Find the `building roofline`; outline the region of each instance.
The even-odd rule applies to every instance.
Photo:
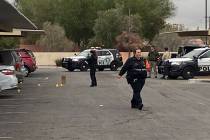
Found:
[[[5,0],[0,0],[0,22],[1,20],[0,26],[0,30],[5,31],[12,31],[13,28],[30,29],[34,30],[38,29],[35,24],[31,21],[25,16],[15,7],[7,1]]]
[[[210,30],[198,30],[194,31],[196,30],[192,30],[190,31],[181,31],[167,32],[160,33],[160,35],[166,34],[170,34],[174,33],[179,34],[177,35],[181,37],[196,36],[210,36]]]

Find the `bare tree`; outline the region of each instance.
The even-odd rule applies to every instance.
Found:
[[[48,51],[65,51],[69,50],[70,51],[72,50],[74,46],[73,42],[69,41],[66,36],[63,28],[57,24],[52,24],[49,22],[45,22],[43,26],[43,30],[44,29],[46,34],[41,36],[39,40],[35,43],[40,46],[44,46],[46,48],[43,50]]]
[[[121,51],[127,51],[129,52],[129,56],[130,58],[130,53],[133,49],[138,47],[143,48],[143,42],[140,36],[138,35],[140,34],[134,33],[129,33],[125,31],[124,30],[121,34],[116,37],[116,44],[117,48]]]

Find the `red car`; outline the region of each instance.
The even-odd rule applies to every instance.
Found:
[[[31,50],[23,49],[17,49],[16,52],[18,53],[24,64],[25,69],[26,73],[26,76],[30,75],[29,74],[29,73],[34,72],[37,68],[36,63],[36,59],[32,51]]]

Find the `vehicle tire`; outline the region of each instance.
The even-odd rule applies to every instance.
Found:
[[[84,63],[82,63],[80,67],[80,71],[87,71],[88,69],[88,64]]]
[[[115,63],[117,62],[112,62],[110,65],[111,72],[112,71],[116,71],[118,68],[117,64]]]
[[[68,68],[68,70],[72,72],[73,70],[74,72],[74,68],[70,68],[72,67]]]
[[[168,75],[168,78],[171,79],[176,79],[180,76],[172,75]]]
[[[26,75],[24,76],[27,77],[28,77],[30,73],[30,68],[29,70],[28,66],[24,65]]]
[[[191,67],[187,67],[183,70],[182,75],[182,77],[187,80],[190,79],[192,79],[194,76],[194,69]]]
[[[99,71],[104,71],[104,68],[98,68]]]

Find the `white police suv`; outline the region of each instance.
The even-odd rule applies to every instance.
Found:
[[[163,61],[161,65],[159,66],[158,71],[161,75],[162,74],[168,75],[169,78],[175,79],[181,76],[185,79],[190,79],[194,77],[196,75],[206,74],[210,74],[210,48],[206,48],[208,47],[204,48],[195,49],[192,51],[186,54],[180,58],[174,58]]]
[[[116,49],[96,49],[96,53],[98,58],[97,61],[97,67],[99,71],[103,71],[105,68],[109,68],[113,71],[115,71],[120,67],[123,65],[122,58],[118,50]],[[89,55],[90,57],[90,50],[92,49],[88,49],[81,52],[81,53],[75,56],[71,57],[66,57],[62,59],[62,66],[70,71],[75,71],[73,70],[78,69],[82,71],[87,71],[89,67],[88,65],[87,58]]]

